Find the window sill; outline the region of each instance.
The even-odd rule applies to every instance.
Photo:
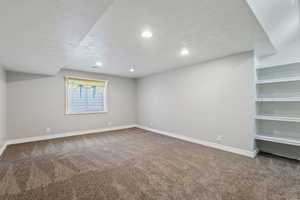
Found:
[[[65,115],[80,115],[95,114],[104,114],[109,112],[107,111],[100,111],[98,112],[73,112],[75,113],[70,112],[66,112]]]

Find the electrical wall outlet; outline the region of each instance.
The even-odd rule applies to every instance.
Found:
[[[107,125],[110,126],[112,125],[112,122],[107,122]]]
[[[46,128],[46,133],[50,133],[51,132],[51,128]]]

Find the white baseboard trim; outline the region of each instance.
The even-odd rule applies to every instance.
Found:
[[[224,145],[216,143],[210,142],[192,138],[190,137],[183,136],[176,134],[171,133],[147,127],[138,125],[137,127],[142,129],[150,131],[154,133],[155,133],[172,137],[190,142],[206,146],[221,150],[229,152],[238,154],[249,157],[254,158],[255,158],[258,152],[258,150],[253,151],[249,151],[237,148]]]
[[[253,157],[251,158],[255,158],[260,151],[260,150],[256,148],[253,152]]]
[[[2,155],[5,150],[7,146],[7,142],[6,141],[3,145],[3,147],[1,147],[0,152],[0,157]]]
[[[68,137],[73,136],[83,135],[88,134],[98,133],[110,131],[120,130],[124,129],[137,127],[137,125],[127,125],[123,126],[120,126],[107,128],[99,129],[86,130],[76,131],[64,133],[48,135],[43,136],[39,136],[27,138],[7,140],[5,146],[13,144],[27,143],[30,142],[46,140],[60,138]]]
[[[124,129],[137,127],[143,129],[159,134],[168,136],[183,140],[194,143],[199,144],[210,147],[238,154],[253,158],[255,158],[258,152],[258,150],[252,151],[243,150],[238,148],[227,146],[220,144],[210,142],[196,139],[167,132],[138,125],[128,125],[124,126],[120,126],[100,129],[84,130],[58,134],[49,135],[32,137],[28,138],[17,139],[7,140],[6,142],[0,150],[0,157],[8,145],[15,144],[26,143],[30,142],[46,140],[74,136],[89,134],[105,132],[109,131],[120,130]]]

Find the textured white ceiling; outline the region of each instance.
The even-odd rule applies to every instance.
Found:
[[[88,32],[97,21],[101,15],[109,6],[114,0],[22,0],[0,0],[0,64],[9,70],[47,74],[55,74],[64,65],[67,58],[79,44]]]
[[[81,43],[74,54],[65,66],[67,68],[132,77],[138,77],[156,73],[178,67],[186,66],[207,60],[253,49],[256,36],[261,30],[254,16],[244,0],[228,0],[224,1],[216,0],[147,0],[120,0],[115,2],[105,13]],[[149,28],[153,31],[153,38],[149,39],[142,39],[140,36],[142,30]],[[183,57],[179,55],[180,50],[184,45],[189,49],[191,54],[187,57]],[[92,66],[98,61],[103,62],[103,67],[99,69],[93,69]],[[135,72],[130,74],[129,70],[131,67],[135,68]]]
[[[244,0],[148,0],[87,0],[28,0],[24,1],[14,0],[0,0],[0,64],[11,70],[35,73],[50,74],[56,73],[61,67],[87,71],[133,77],[138,77],[156,73],[178,67],[186,66],[207,60],[253,49],[256,36],[261,30]],[[153,38],[146,40],[140,37],[141,31],[149,27],[153,32]],[[186,57],[182,57],[178,54],[183,46],[187,47],[191,54]],[[99,70],[91,68],[98,60],[104,64]],[[129,72],[129,68],[136,68],[134,73]]]

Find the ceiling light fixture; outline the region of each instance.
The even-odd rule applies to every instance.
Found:
[[[141,36],[144,38],[151,38],[153,35],[151,31],[150,30],[146,30],[142,32]]]
[[[190,52],[189,51],[187,48],[182,48],[181,53],[182,57],[183,56],[189,55]]]
[[[96,66],[99,67],[103,66],[103,63],[101,62],[96,62]]]
[[[133,72],[136,70],[133,68],[132,68],[128,71]]]

